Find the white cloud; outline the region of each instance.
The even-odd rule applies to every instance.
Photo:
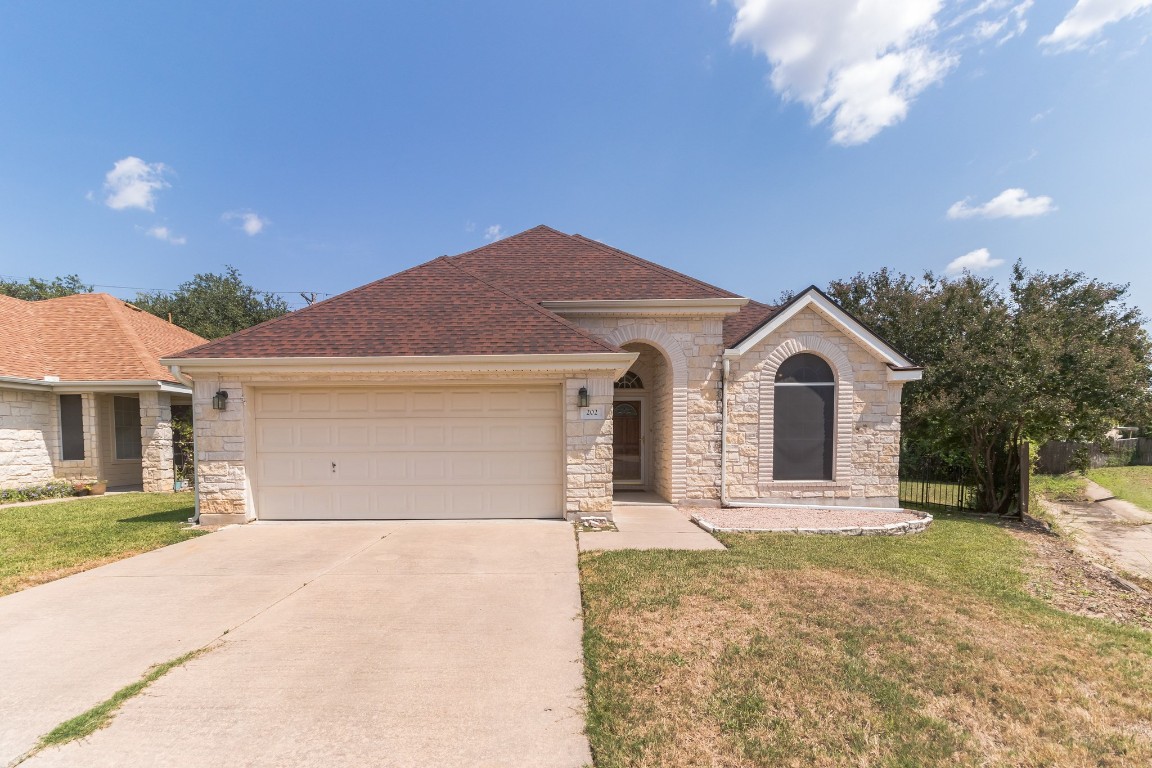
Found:
[[[981,218],[1021,218],[1045,215],[1057,209],[1052,198],[1047,196],[1029,197],[1026,190],[1018,188],[1011,188],[1005,190],[991,200],[981,205],[970,206],[967,199],[954,203],[947,211],[948,219]]]
[[[501,225],[491,225],[486,228],[484,232],[484,239],[494,241],[501,239],[505,237]]]
[[[104,189],[106,193],[105,204],[112,209],[118,210],[137,208],[154,212],[155,194],[171,185],[163,177],[170,169],[162,163],[148,163],[135,156],[129,156],[116,162],[112,170],[106,174]]]
[[[959,62],[959,49],[998,37],[1000,43],[1022,32],[1033,0],[961,0],[947,3],[939,0],[730,0],[737,10],[731,33],[731,43],[748,45],[769,60],[772,89],[787,100],[803,103],[811,110],[814,122],[830,122],[835,143],[847,145],[861,144],[905,118],[913,101],[928,87],[941,81]]]
[[[1040,40],[1041,44],[1056,52],[1079,49],[1098,36],[1104,27],[1146,11],[1152,7],[1152,0],[1077,0],[1075,5],[1051,33]]]
[[[951,261],[945,269],[947,275],[957,275],[965,271],[974,272],[986,271],[995,268],[1004,264],[1004,259],[992,258],[987,248],[981,248],[970,252]]]
[[[230,221],[239,220],[241,229],[250,236],[254,236],[261,233],[265,227],[271,223],[268,219],[263,218],[253,211],[233,211],[223,214],[222,219],[225,221]]]
[[[146,230],[145,234],[156,239],[175,245],[183,245],[187,243],[187,238],[183,236],[178,236],[171,232],[168,227],[161,225],[156,225]]]

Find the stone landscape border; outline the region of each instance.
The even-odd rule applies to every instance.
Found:
[[[693,513],[690,520],[709,533],[785,533],[815,535],[870,536],[896,536],[920,533],[927,529],[933,520],[931,514],[916,510],[904,509],[908,514],[915,515],[917,519],[875,526],[850,526],[835,528],[808,528],[804,527],[784,528],[725,528],[709,522],[706,518],[706,513]]]

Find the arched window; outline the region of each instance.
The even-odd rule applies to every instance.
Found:
[[[821,357],[802,352],[785,360],[777,370],[774,388],[773,476],[775,480],[833,480],[833,459],[835,408],[835,378],[831,368]]]
[[[614,383],[614,389],[643,389],[644,385],[640,377],[632,371],[628,371]]]

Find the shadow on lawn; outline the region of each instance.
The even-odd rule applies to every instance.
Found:
[[[133,517],[123,518],[116,521],[120,523],[145,523],[168,522],[186,522],[194,513],[194,506],[189,506],[171,510],[164,511]]]

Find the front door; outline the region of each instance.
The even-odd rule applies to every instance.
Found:
[[[615,484],[639,484],[643,483],[641,432],[641,400],[628,400],[614,402],[613,423],[614,427],[613,442],[614,457],[613,472],[613,480]]]

